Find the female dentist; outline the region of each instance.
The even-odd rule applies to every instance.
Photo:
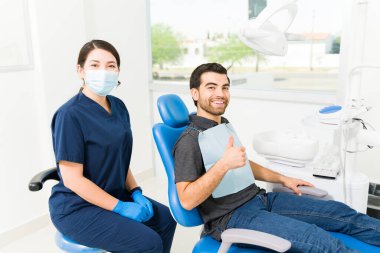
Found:
[[[132,150],[132,135],[128,110],[121,100],[108,94],[119,84],[118,79],[120,63],[120,58],[118,52],[110,43],[100,40],[92,40],[84,45],[80,51],[77,64],[77,70],[83,82],[81,91],[60,107],[55,114],[52,121],[52,130],[53,144],[60,181],[53,188],[49,201],[50,215],[53,223],[60,232],[78,243],[91,247],[119,253],[129,252],[170,252],[176,225],[167,207],[142,195],[142,190],[137,184],[129,167]]]

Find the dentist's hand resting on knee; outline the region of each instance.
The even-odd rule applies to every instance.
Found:
[[[139,204],[146,209],[147,212],[149,217],[148,220],[152,217],[154,213],[153,211],[153,207],[151,202],[144,196],[142,194],[141,188],[138,187],[131,195],[134,202]]]
[[[117,204],[112,211],[121,215],[121,216],[129,218],[139,222],[144,222],[150,219],[153,215],[153,211],[151,212],[150,213],[149,209],[142,205],[138,203],[132,202],[124,202],[120,200],[119,200]]]

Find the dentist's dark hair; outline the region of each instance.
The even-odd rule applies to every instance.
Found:
[[[77,62],[78,66],[79,65],[83,68],[85,62],[90,52],[95,49],[102,49],[111,53],[116,59],[116,62],[119,69],[120,65],[120,58],[118,53],[116,49],[113,45],[108,42],[101,40],[91,40],[82,46],[81,50],[80,50]]]
[[[222,66],[221,64],[217,63],[208,63],[200,65],[196,68],[195,68],[191,75],[190,80],[190,89],[194,88],[199,89],[201,82],[201,75],[207,72],[212,72],[226,75],[229,83],[230,83],[230,80],[227,74],[227,69]],[[196,107],[197,105],[197,101],[193,101]]]

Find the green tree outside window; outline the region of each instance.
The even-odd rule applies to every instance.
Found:
[[[151,29],[152,53],[152,63],[160,65],[159,66],[162,70],[165,63],[174,63],[180,59],[183,55],[183,51],[181,48],[181,35],[175,34],[169,26],[162,24],[154,24]]]

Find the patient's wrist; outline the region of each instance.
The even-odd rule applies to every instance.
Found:
[[[288,177],[281,174],[278,174],[279,178],[278,177],[279,183],[280,183],[284,186],[285,186],[287,181],[288,181],[289,178]]]
[[[219,160],[214,164],[218,166],[219,170],[220,170],[224,173],[226,173],[229,169],[228,165],[227,164],[223,159],[223,158]]]

